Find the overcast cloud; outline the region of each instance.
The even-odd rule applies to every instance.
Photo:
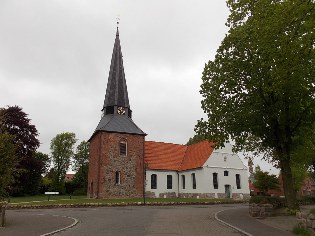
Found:
[[[171,0],[132,0],[108,0],[104,1],[54,0],[47,1],[37,0],[1,0],[0,8],[0,106],[17,105],[22,107],[39,131],[41,144],[40,151],[48,153],[51,139],[57,134],[63,132],[75,132],[79,141],[89,139],[100,120],[107,82],[116,29],[116,17],[120,18],[119,30],[130,103],[135,123],[147,134],[146,140],[185,144],[194,134],[193,130],[197,120],[204,116],[200,105],[201,97],[199,93],[203,68],[207,61],[214,58],[215,53],[228,29],[225,24],[229,12],[224,0]]]

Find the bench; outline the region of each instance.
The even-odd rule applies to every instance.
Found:
[[[45,195],[48,195],[48,202],[50,200],[50,196],[53,195],[59,195],[59,192],[45,192]]]

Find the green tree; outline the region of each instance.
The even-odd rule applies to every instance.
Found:
[[[13,142],[14,138],[13,136],[8,134],[2,133],[0,133],[0,200],[4,198],[7,194],[7,190],[11,185],[14,181],[14,176],[17,158],[16,160],[16,148]]]
[[[314,179],[315,177],[315,124],[313,128],[309,133],[308,131],[308,136],[304,136],[302,140],[298,140],[301,142],[298,146],[294,151],[292,161],[293,165],[297,165],[299,169],[303,168],[305,172],[308,170],[310,174]]]
[[[190,145],[198,143],[206,139],[203,135],[200,135],[196,134],[191,138],[189,138],[189,140],[186,144],[186,145]]]
[[[74,159],[74,164],[73,168],[76,172],[73,181],[73,183],[78,190],[82,193],[86,193],[87,189],[88,175],[89,152],[89,143],[86,141],[82,141],[77,147],[76,152],[73,159]]]
[[[74,154],[74,146],[76,142],[75,133],[65,132],[64,133],[58,134],[51,140],[51,144],[50,146],[52,162],[54,167],[54,174],[55,172],[53,183],[54,190],[59,192],[64,193],[64,180],[66,172],[69,168],[70,164],[70,161]]]
[[[32,194],[33,184],[30,180],[32,175],[40,173],[41,166],[39,162],[34,158],[34,154],[40,144],[38,138],[38,132],[35,126],[31,124],[31,120],[29,119],[27,114],[23,111],[21,107],[15,106],[9,106],[6,108],[0,108],[0,133],[7,133],[13,135],[13,142],[16,147],[16,154],[17,160],[16,164],[17,174],[15,177],[15,181],[11,189],[11,194],[15,195]]]
[[[234,151],[244,150],[264,153],[265,158],[271,158],[275,166],[280,168],[283,175],[284,190],[288,207],[293,209],[298,207],[294,190],[291,166],[292,153],[299,146],[300,140],[308,136],[315,119],[315,44],[315,18],[314,1],[296,0],[228,0],[227,4],[231,12],[227,21],[229,31],[218,49],[214,60],[207,63],[203,71],[201,93],[203,97],[202,108],[208,116],[208,120],[199,119],[196,129],[197,133],[203,135],[210,140],[215,140],[220,147],[231,138],[235,141]]]
[[[34,157],[35,159],[40,161],[42,163],[41,168],[41,175],[46,175],[48,173],[51,163],[51,161],[48,154],[37,151],[36,153],[35,151]]]
[[[268,172],[265,172],[260,169],[259,167],[260,166],[256,167],[254,174],[254,185],[263,195],[267,195],[268,190],[277,190],[279,189],[279,185],[280,183],[276,175],[269,174]]]
[[[28,170],[26,175],[25,173],[25,176],[28,180],[28,185],[27,183],[28,188],[23,192],[30,195],[34,195],[39,193],[41,188],[43,175],[48,171],[48,168],[50,164],[50,159],[48,155],[41,152],[35,152],[32,159],[32,163],[28,165]]]

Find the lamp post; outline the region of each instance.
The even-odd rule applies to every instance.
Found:
[[[143,201],[145,206],[146,204],[146,196],[145,192],[146,182],[146,170],[148,165],[147,162],[144,162],[143,169]]]

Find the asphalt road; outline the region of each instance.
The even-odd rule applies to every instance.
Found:
[[[212,235],[219,236],[240,235],[238,232],[222,224],[215,219],[215,213],[221,210],[238,207],[235,205],[221,205],[205,206],[202,205],[198,206],[152,206],[120,207],[79,208],[67,208],[34,210],[11,210],[7,211],[7,218],[8,224],[6,228],[0,230],[0,235],[26,235],[30,236],[37,235],[42,235],[70,225],[77,219],[78,223],[73,227],[65,230],[56,234],[62,236],[78,236],[82,235],[95,236],[101,235],[118,236],[140,236],[144,235],[149,236],[156,236],[163,235],[171,236],[175,235],[190,236],[195,236]]]

